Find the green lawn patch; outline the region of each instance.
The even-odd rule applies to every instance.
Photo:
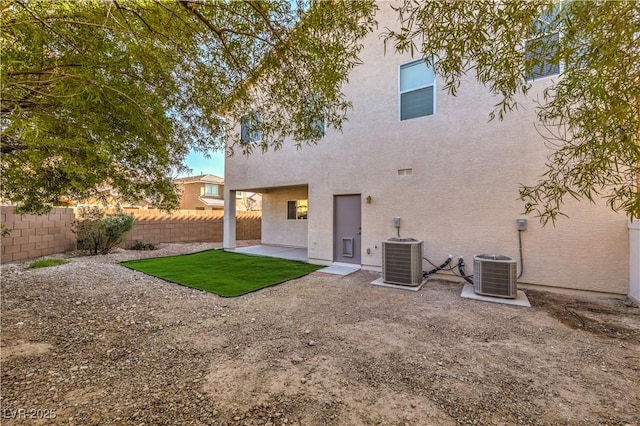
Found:
[[[191,254],[176,256],[154,258],[121,262],[123,266],[169,281],[190,287],[206,291],[225,297],[236,297],[263,288],[304,276],[323,267],[302,262],[276,258],[253,256],[219,250],[208,250]]]
[[[28,267],[32,269],[46,267],[63,265],[64,264],[69,263],[69,261],[64,259],[42,259],[34,261]]]

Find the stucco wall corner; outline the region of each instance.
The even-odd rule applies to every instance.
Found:
[[[629,254],[630,258],[629,267],[630,267],[629,274],[629,279],[630,281],[628,297],[640,306],[640,220],[628,221],[629,237]]]

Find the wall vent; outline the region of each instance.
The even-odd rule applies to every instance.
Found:
[[[478,294],[506,298],[517,298],[516,269],[516,261],[508,256],[487,254],[474,256],[474,291]]]
[[[419,286],[422,282],[422,254],[423,242],[412,238],[392,238],[382,242],[382,260],[383,280],[387,283],[409,286]]]

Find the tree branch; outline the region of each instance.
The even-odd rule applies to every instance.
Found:
[[[30,70],[7,72],[7,76],[27,75],[50,74],[56,74],[47,71],[53,70],[58,68],[77,67],[81,67],[84,65],[78,64],[57,64],[46,67],[39,70]]]
[[[194,14],[196,18],[206,25],[217,37],[220,41],[225,51],[228,55],[236,67],[241,70],[246,71],[246,69],[237,59],[233,54],[231,49],[219,29],[212,24],[208,19],[197,10],[195,5],[186,0],[179,0],[179,3],[188,11]]]

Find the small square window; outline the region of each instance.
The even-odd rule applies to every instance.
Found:
[[[308,200],[293,200],[291,201],[287,201],[287,219],[292,220],[306,220],[308,215]]]

